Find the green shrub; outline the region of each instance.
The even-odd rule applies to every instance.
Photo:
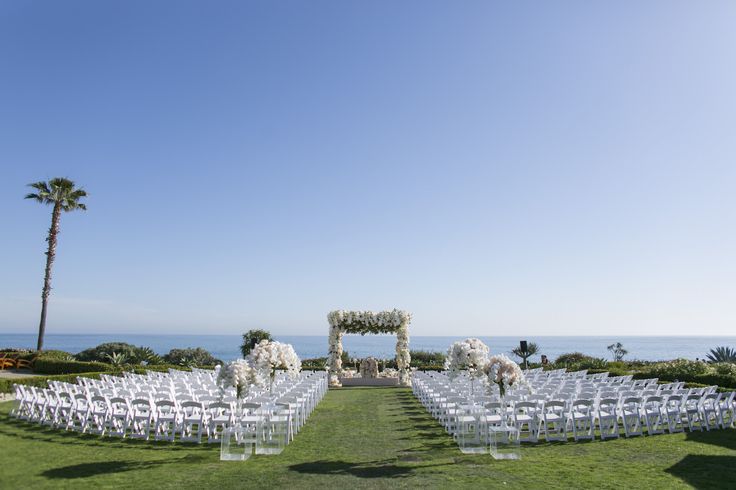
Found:
[[[79,353],[75,356],[77,360],[87,362],[108,362],[111,356],[115,354],[124,355],[128,362],[136,364],[140,362],[139,355],[139,348],[130,344],[122,342],[112,342],[101,344],[95,347],[87,349]]]
[[[327,357],[320,357],[318,358],[314,358],[306,359],[302,360],[302,369],[309,370],[324,370],[327,364]]]
[[[556,365],[565,366],[569,365],[576,364],[589,357],[581,352],[574,352],[562,354],[555,359],[554,364]]]
[[[410,365],[412,367],[417,367],[423,365],[444,365],[446,358],[446,354],[441,352],[417,351],[410,351],[411,362]]]
[[[44,357],[40,357],[33,363],[33,372],[40,374],[46,374],[55,375],[106,371],[110,370],[110,365],[105,363],[57,360],[52,358],[48,359]]]
[[[205,349],[198,347],[197,348],[173,349],[163,357],[164,362],[170,364],[180,366],[210,366],[223,363],[221,361],[215,358]]]
[[[696,361],[692,361],[684,359],[676,359],[678,360],[655,363],[641,370],[642,374],[648,377],[654,377],[662,379],[671,380],[677,379],[684,381],[692,379],[696,376],[706,374],[710,371],[707,363]]]
[[[76,383],[77,377],[84,377],[88,378],[99,379],[101,374],[108,374],[110,373],[99,372],[97,373],[92,373],[74,374],[51,376],[38,376],[19,379],[14,379],[0,378],[0,393],[9,393],[13,391],[12,385],[16,384],[44,388],[48,387],[48,381],[54,380],[71,383]]]
[[[579,352],[563,354],[554,361],[554,368],[565,368],[571,371],[588,370],[592,369],[601,370],[606,370],[610,364],[604,358],[595,358]]]
[[[68,352],[63,351],[59,350],[43,350],[38,357],[44,359],[69,361],[74,359],[74,355]]]

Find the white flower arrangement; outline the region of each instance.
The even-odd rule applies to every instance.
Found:
[[[279,369],[286,370],[288,375],[293,378],[296,377],[301,370],[301,361],[291,345],[275,341],[261,340],[252,350],[248,356],[248,361],[262,376],[271,378],[275,375],[275,371]]]
[[[343,373],[341,357],[343,352],[342,345],[342,337],[344,333],[359,334],[364,335],[368,333],[374,334],[387,333],[393,333],[397,334],[396,355],[400,385],[410,386],[410,380],[409,368],[410,364],[408,325],[411,321],[411,314],[405,311],[394,309],[394,310],[375,313],[371,311],[356,311],[336,310],[328,313],[328,320],[330,327],[328,342],[329,355],[328,360],[328,369],[330,376],[330,385],[340,386],[339,377]]]
[[[328,314],[328,321],[331,327],[338,327],[343,331],[349,333],[358,333],[362,334],[369,333],[395,333],[403,326],[408,325],[411,321],[411,314],[405,311],[394,309],[394,310],[375,313],[371,311],[355,311],[337,310],[333,311]]]
[[[499,354],[490,357],[487,363],[482,369],[483,373],[487,376],[489,383],[498,384],[500,391],[502,397],[508,388],[522,384],[526,384],[526,379],[519,365],[503,354]]]
[[[483,375],[482,370],[484,366],[488,363],[489,350],[488,346],[478,339],[474,338],[469,338],[462,341],[458,341],[453,343],[448,350],[445,364],[445,368],[449,371],[447,376],[452,379],[458,376],[461,371],[466,370],[471,377],[479,377]]]
[[[228,363],[220,368],[217,375],[217,385],[223,390],[232,387],[236,389],[237,398],[241,398],[247,394],[251,386],[263,386],[264,382],[263,378],[253,366],[247,361],[243,359],[239,359]]]

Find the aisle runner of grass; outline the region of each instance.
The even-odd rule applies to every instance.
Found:
[[[543,444],[522,448],[523,461],[495,461],[489,456],[466,456],[461,454],[452,440],[406,389],[386,388],[345,388],[330,391],[296,439],[279,457],[254,457],[243,463],[219,463],[219,446],[158,443],[83,436],[15,421],[7,417],[8,403],[0,405],[0,446],[3,452],[0,467],[0,488],[23,486],[34,488],[94,487],[269,488],[399,488],[403,487],[452,488],[476,486],[482,488],[637,488],[731,487],[736,478],[736,430],[691,434],[681,434],[587,443]]]

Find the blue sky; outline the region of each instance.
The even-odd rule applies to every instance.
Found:
[[[736,323],[736,93],[736,5],[732,2],[297,2],[40,2],[7,0],[0,3],[0,264],[0,333],[36,332],[50,210],[22,199],[29,182],[67,175],[89,191],[88,211],[63,216],[47,332],[235,333],[259,326],[280,334],[323,334],[330,309],[406,309],[414,312],[414,335],[732,334]]]

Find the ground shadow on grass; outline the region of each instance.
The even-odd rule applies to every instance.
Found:
[[[178,462],[199,463],[203,460],[203,456],[190,455],[176,460],[140,461],[122,460],[85,463],[50,469],[41,473],[42,476],[52,479],[72,479],[92,477],[98,475],[143,470],[162,465],[166,465]]]
[[[409,467],[398,466],[387,461],[375,461],[369,462],[353,463],[342,461],[317,461],[292,465],[288,467],[289,470],[301,473],[328,475],[350,475],[362,478],[391,478],[404,477],[409,475],[413,472],[413,468]]]
[[[707,432],[688,432],[686,436],[687,440],[701,443],[710,444],[733,450],[736,450],[736,430],[726,429],[728,430],[719,430]]]
[[[671,467],[664,471],[699,489],[725,488],[734,488],[734,482],[736,479],[736,456],[724,456],[696,455],[690,454]]]

